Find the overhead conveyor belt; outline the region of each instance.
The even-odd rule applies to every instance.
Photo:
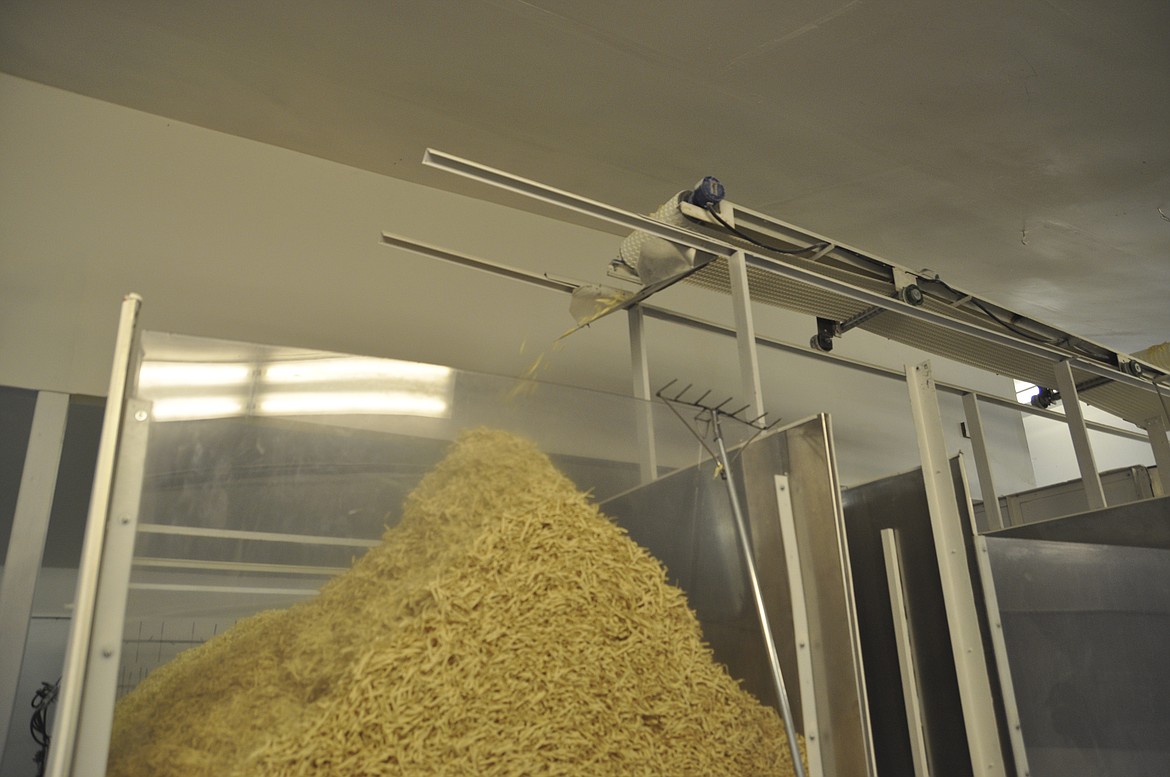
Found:
[[[1087,403],[1143,427],[1161,412],[1159,400],[1152,382],[1116,371],[1119,377],[1103,376],[1100,368],[1090,370],[1078,368],[1084,357],[1067,354],[1047,354],[1035,347],[1015,347],[1001,337],[993,341],[976,333],[969,333],[911,316],[881,315],[860,324],[859,328],[949,359],[1041,386],[1054,385],[1053,366],[1062,359],[1073,359],[1073,376],[1080,387],[1080,398]],[[750,266],[747,273],[752,301],[812,315],[844,320],[864,312],[869,306],[847,296]],[[683,282],[724,293],[731,293],[726,260],[717,259]],[[973,314],[947,306],[927,297],[922,307],[940,317],[953,317],[972,327],[982,326]],[[1156,368],[1143,366],[1154,378],[1159,374]]]
[[[731,290],[728,258],[740,253],[745,257],[750,300],[838,322],[861,319],[857,327],[937,355],[1020,380],[1051,388],[1058,366],[1067,361],[1081,400],[1142,427],[1168,424],[1155,380],[1170,390],[1170,380],[1159,367],[1042,323],[952,287],[928,271],[913,271],[727,201],[706,210],[684,204],[680,210],[691,219],[683,226],[667,224],[441,152],[429,149],[424,156],[424,164],[661,238],[697,252],[696,268],[680,281],[728,294]],[[910,284],[922,290],[920,305],[904,302],[899,293]],[[644,293],[613,310],[623,309],[649,296]]]

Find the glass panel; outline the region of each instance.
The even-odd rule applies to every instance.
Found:
[[[135,396],[152,402],[150,434],[128,602],[119,693],[131,689],[153,668],[259,610],[286,606],[312,596],[331,577],[343,571],[400,519],[403,500],[462,430],[485,426],[516,432],[534,441],[574,483],[600,501],[639,485],[647,432],[653,437],[659,473],[693,465],[707,454],[667,408],[627,397],[459,371],[431,365],[202,339],[146,332],[142,337],[143,358]],[[729,428],[728,445],[740,444],[747,434]]]

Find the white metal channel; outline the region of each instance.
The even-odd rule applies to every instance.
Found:
[[[145,465],[149,422],[149,401],[128,398],[109,507],[109,515],[93,611],[93,621],[74,750],[72,777],[103,777],[108,759],[128,592]]]
[[[731,278],[731,294],[733,303],[742,387],[746,397],[752,408],[751,417],[762,420],[765,413],[763,403],[758,357],[756,347],[754,321],[751,312],[751,300],[748,283],[746,259],[743,252],[738,251],[727,260]]]
[[[10,724],[15,707],[38,574],[40,568],[52,507],[68,412],[68,395],[54,392],[38,392],[0,587],[0,753],[4,752]]]
[[[94,610],[119,445],[132,369],[136,362],[137,328],[141,297],[132,293],[123,300],[115,345],[112,371],[99,446],[92,492],[74,602],[74,611],[66,653],[56,715],[46,771],[48,777],[72,776],[93,623]]]
[[[1070,362],[1065,360],[1058,363],[1055,368],[1055,375],[1066,417],[1087,500],[1090,509],[1101,509],[1106,507],[1106,499],[1093,454]]]
[[[641,483],[649,483],[657,477],[656,449],[653,420],[653,410],[649,403],[652,399],[647,351],[645,337],[644,314],[641,306],[633,306],[627,312],[629,329],[633,391],[633,396],[638,399],[646,400],[646,404],[638,410],[637,430],[639,448],[641,452],[640,469]]]
[[[902,561],[897,530],[888,528],[880,531],[882,542],[888,591],[895,636],[912,757],[916,777],[931,777],[929,757],[914,648],[911,640],[902,569]]]
[[[809,777],[823,777],[824,771],[822,750],[826,745],[819,731],[816,704],[816,693],[812,662],[808,616],[799,549],[797,544],[795,520],[788,475],[775,475],[775,482],[780,529],[790,594],[790,602],[797,663],[798,679],[807,756]]]
[[[962,395],[966,420],[974,454],[983,503],[989,520],[993,528],[1005,528],[997,491],[994,484],[990,457],[978,403],[978,396],[973,393],[966,393]]]
[[[965,528],[959,512],[956,492],[947,456],[939,406],[933,383],[930,364],[926,362],[912,367],[907,365],[907,382],[922,461],[922,468],[958,684],[974,774],[990,777],[1006,777],[1000,744],[995,710],[963,532]]]

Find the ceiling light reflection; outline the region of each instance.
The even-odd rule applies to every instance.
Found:
[[[161,422],[187,420],[199,420],[229,417],[243,414],[246,408],[245,398],[237,396],[203,396],[201,397],[176,397],[157,400],[153,404],[151,410],[153,420]]]
[[[449,413],[449,404],[444,396],[411,392],[337,392],[295,393],[269,393],[258,398],[256,409],[257,414],[273,415],[330,414],[395,414],[434,417],[446,417]]]
[[[274,383],[345,381],[376,379],[444,384],[450,380],[452,371],[449,367],[407,361],[354,357],[338,357],[273,363],[265,367],[263,373],[266,381]]]
[[[141,366],[138,382],[139,388],[148,389],[174,387],[242,385],[250,382],[254,373],[254,365],[248,364],[213,362],[208,363],[144,361]]]

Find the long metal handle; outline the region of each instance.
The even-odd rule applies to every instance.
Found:
[[[799,749],[788,695],[760,585],[747,526],[739,502],[734,480],[731,475],[730,463],[719,426],[718,413],[712,411],[713,429],[718,452],[722,478],[726,484],[744,561],[752,591],[758,618],[765,642],[775,689],[780,706],[794,766],[796,777],[806,777]]]

